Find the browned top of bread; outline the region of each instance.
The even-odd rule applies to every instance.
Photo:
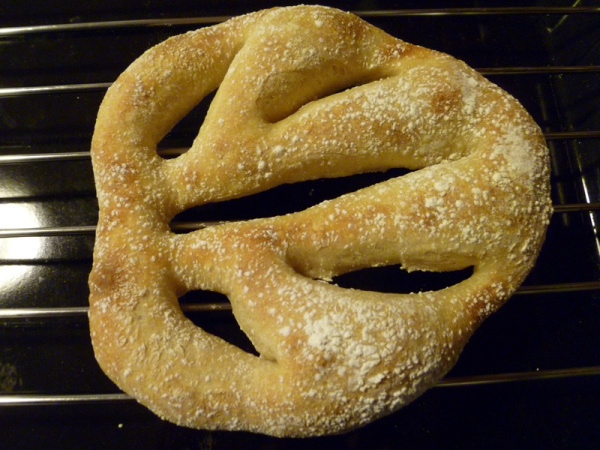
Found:
[[[432,386],[451,368],[474,329],[512,294],[534,264],[550,215],[548,154],[540,130],[516,100],[455,58],[395,39],[351,14],[315,5],[261,11],[169,39],[145,53],[119,77],[107,94],[99,113],[92,148],[100,212],[90,289],[90,324],[95,353],[102,368],[123,390],[166,419],[189,427],[253,431],[280,436],[306,436],[343,432],[398,409]],[[224,224],[181,235],[170,232],[169,221],[188,207],[240,197],[285,183],[394,168],[413,169],[407,174],[289,215]],[[324,280],[362,267],[401,264],[408,270],[450,270],[474,266],[473,276],[447,289],[402,295],[343,289]],[[261,355],[253,356],[193,325],[180,311],[177,296],[196,288],[226,293],[240,325]],[[164,160],[155,151],[160,140],[201,98],[219,88],[191,150],[176,159]]]

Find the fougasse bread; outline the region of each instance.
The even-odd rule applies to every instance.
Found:
[[[349,13],[314,5],[263,10],[171,38],[146,52],[127,69],[109,89],[99,111],[91,150],[100,211],[90,284],[90,328],[95,354],[102,369],[120,388],[161,417],[179,425],[204,429],[243,430],[277,436],[303,437],[339,433],[359,427],[403,407],[441,379],[455,363],[462,348],[479,324],[509,298],[531,269],[542,244],[551,212],[548,151],[538,126],[515,99],[454,57],[400,41]],[[399,168],[407,168],[409,173],[287,215],[219,224],[182,235],[171,232],[172,217],[189,207],[245,196],[287,183]],[[444,271],[473,267],[472,276],[445,289],[406,294],[397,294],[345,289],[325,280],[360,268],[399,264],[407,270]],[[191,290],[212,290],[227,295],[238,323],[256,347],[257,357],[195,326],[181,311],[178,297]],[[188,152],[172,160],[159,157],[156,145],[202,98],[217,90],[199,133]]]

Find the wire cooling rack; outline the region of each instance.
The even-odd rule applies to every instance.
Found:
[[[395,448],[396,442],[422,447],[523,447],[532,442],[534,448],[586,447],[599,439],[600,407],[600,234],[600,5],[579,1],[575,6],[538,3],[533,6],[402,7],[402,1],[389,8],[380,2],[350,2],[358,15],[402,39],[455,55],[519,98],[543,129],[551,152],[554,213],[545,246],[534,271],[512,299],[476,333],[454,370],[436,387],[408,407],[365,428],[342,436],[312,440],[310,446],[344,445],[348,447]],[[97,209],[88,147],[98,106],[107,87],[143,50],[175,34],[216,23],[264,4],[192,7],[185,2],[161,10],[105,9],[92,2],[88,20],[77,14],[77,6],[67,6],[48,20],[48,11],[14,12],[8,26],[0,26],[0,285],[0,419],[7,448],[28,448],[44,442],[64,447],[223,448],[249,446],[274,448],[307,445],[240,433],[215,433],[182,429],[160,421],[120,391],[101,373],[93,357],[87,326],[87,275],[90,269]],[[179,218],[172,226],[178,233],[209,225],[213,222],[281,213],[278,204],[292,192],[300,206],[326,196],[333,184],[317,181],[291,191],[268,193]],[[202,327],[244,346],[225,297],[199,292],[182,299],[182,309]],[[190,144],[202,115],[202,106],[163,140],[164,157],[180,154]],[[436,279],[416,280],[406,277],[406,284],[438,283]]]

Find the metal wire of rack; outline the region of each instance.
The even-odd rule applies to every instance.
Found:
[[[600,375],[600,213],[600,6],[581,1],[575,6],[479,6],[427,9],[386,7],[368,2],[355,12],[398,37],[457,55],[521,100],[543,129],[552,155],[554,216],[539,263],[515,297],[476,334],[456,368],[439,386],[405,410],[350,435],[313,442],[318,445],[370,443],[383,448],[400,439],[425,447],[448,442],[452,447],[537,442],[548,448],[567,446],[585,447],[599,437]],[[0,421],[7,426],[7,448],[36,441],[26,430],[40,430],[50,439],[67,445],[81,435],[98,438],[103,445],[147,442],[146,448],[171,448],[192,442],[217,448],[247,444],[266,446],[266,438],[183,430],[163,423],[143,411],[109,382],[95,365],[87,332],[87,274],[90,268],[97,210],[88,150],[95,114],[104,91],[140,50],[180,32],[226,20],[230,13],[205,16],[108,20],[0,27],[0,60],[8,62],[0,70]],[[198,293],[182,301],[182,308],[202,326],[224,336],[235,332],[229,304],[224,298]],[[184,217],[172,223],[173,231],[184,232],[224,220],[236,220],[241,205],[237,202],[232,212],[225,207]],[[170,157],[185,152],[199,118],[178,125],[164,141],[163,156]],[[463,422],[446,416],[417,425],[435,411],[456,409],[471,421],[461,433],[448,429]],[[255,196],[250,204],[241,204],[244,211],[256,212],[256,204],[274,204],[278,193]],[[299,193],[314,199],[331,185],[315,182]],[[487,401],[496,401],[500,412],[518,417],[510,421],[490,411]],[[141,434],[157,427],[163,436],[155,442]],[[473,413],[455,404],[460,397],[475,404]],[[54,417],[75,418],[80,431],[73,433],[73,426]],[[473,428],[478,426],[490,433],[487,437]],[[268,440],[271,447],[285,444]],[[266,207],[264,214],[279,213]],[[533,412],[538,417],[522,417]]]

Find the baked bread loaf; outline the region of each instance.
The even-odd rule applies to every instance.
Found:
[[[245,430],[277,436],[310,436],[338,433],[364,425],[407,404],[445,376],[476,327],[507,300],[529,272],[542,244],[551,213],[548,152],[538,127],[516,100],[455,58],[396,39],[351,14],[315,5],[263,10],[169,39],[146,52],[119,77],[106,95],[99,112],[91,150],[100,210],[90,287],[90,326],[95,355],[104,372],[122,389],[162,417],[179,425],[207,429]],[[170,219],[187,208],[256,193],[284,183],[397,168],[408,168],[412,172],[288,215],[227,223],[184,234],[173,234]],[[439,291],[395,294],[345,289],[323,280],[364,267],[400,264],[408,270],[443,271],[473,267],[472,277]],[[177,297],[198,288],[228,295],[235,317],[261,356],[252,355],[197,327],[182,314]],[[157,145],[170,129],[206,95],[218,89],[192,148],[173,160],[158,156]]]

